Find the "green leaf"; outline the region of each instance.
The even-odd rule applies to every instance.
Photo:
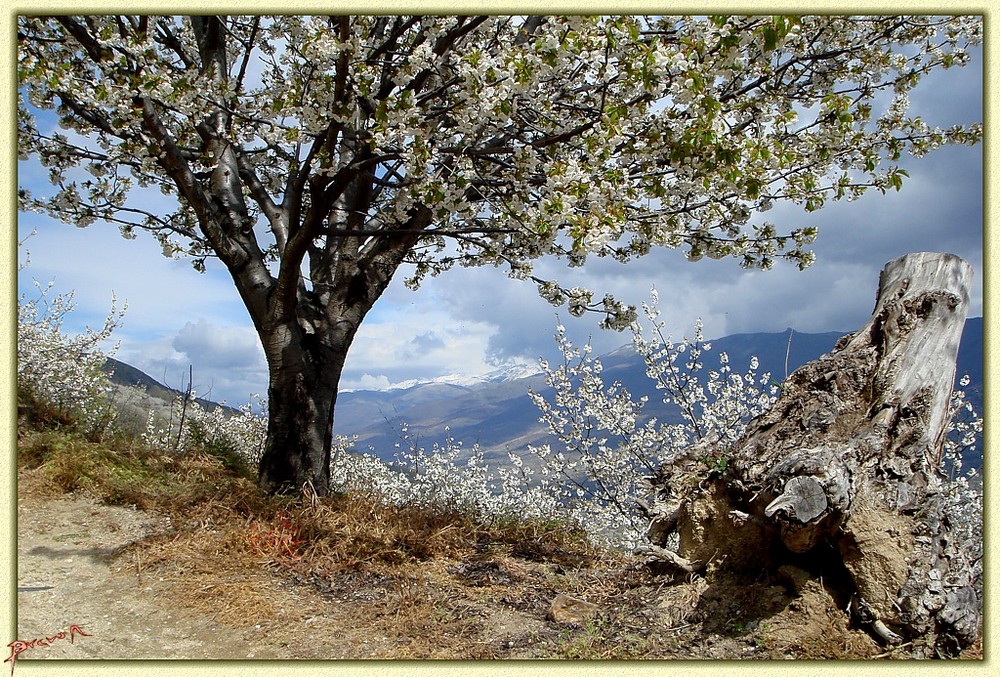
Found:
[[[764,48],[765,51],[770,51],[776,48],[778,40],[778,33],[773,27],[769,26],[763,30]]]

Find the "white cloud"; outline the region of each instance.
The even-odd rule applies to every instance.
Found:
[[[172,335],[165,335],[152,340],[124,342],[117,358],[135,366],[166,385],[179,390],[187,386],[190,368],[193,372],[194,386],[199,395],[236,405],[247,402],[252,394],[266,394],[267,382],[267,366],[255,332],[250,326],[222,326],[204,318],[199,318],[193,322],[188,322]]]
[[[245,327],[220,327],[203,318],[199,318],[196,322],[187,322],[180,330],[173,340],[172,345],[175,350],[190,359],[197,359],[206,361],[221,369],[257,369],[264,365],[264,355],[256,332]]]
[[[114,226],[98,223],[86,228],[76,228],[36,214],[20,214],[19,219],[19,238],[23,238],[35,228],[37,234],[27,239],[24,246],[30,253],[30,266],[19,273],[19,284],[22,290],[30,288],[32,278],[44,284],[53,279],[57,292],[76,291],[77,310],[67,321],[81,326],[102,320],[107,313],[113,292],[120,301],[128,301],[125,330],[137,335],[148,335],[173,330],[192,317],[200,315],[212,317],[217,321],[242,322],[247,315],[229,276],[214,266],[205,274],[196,273],[187,259],[173,260],[163,257],[159,246],[151,236],[142,233],[134,240],[125,240]]]
[[[494,328],[491,324],[451,316],[438,304],[432,289],[427,295],[421,291],[411,295],[411,304],[386,307],[386,298],[381,299],[367,321],[363,323],[350,350],[344,374],[345,383],[355,384],[348,387],[358,388],[363,379],[384,379],[391,384],[418,378],[430,378],[451,373],[482,374],[493,368],[485,361],[483,350]]]
[[[360,378],[352,379],[346,378],[341,381],[341,391],[358,390],[386,390],[390,388],[394,385],[385,375],[374,376],[365,372]]]

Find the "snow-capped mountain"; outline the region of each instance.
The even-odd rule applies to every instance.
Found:
[[[462,442],[466,449],[477,443],[488,458],[500,463],[508,462],[507,451],[524,450],[527,445],[548,442],[547,432],[538,421],[539,412],[528,395],[530,390],[552,398],[544,376],[534,364],[514,364],[475,377],[445,377],[427,381],[402,384],[387,390],[358,390],[339,393],[334,424],[336,434],[359,437],[355,450],[374,453],[389,461],[398,447],[413,444],[428,448],[449,438]],[[841,333],[809,334],[788,330],[778,333],[737,334],[713,340],[708,359],[725,351],[734,370],[744,370],[752,355],[759,357],[759,374],[769,371],[778,382],[794,369],[830,351]],[[663,421],[678,415],[663,405],[646,374],[644,362],[629,344],[600,357],[606,384],[618,381],[636,397],[648,395],[645,412]],[[977,411],[983,413],[983,318],[968,319],[957,360],[957,376],[968,374],[972,380],[966,391]],[[151,400],[171,401],[178,393],[126,364],[109,359],[108,370],[113,369],[115,383],[144,385]],[[982,467],[981,444],[975,458],[966,459],[966,467]],[[409,438],[402,439],[404,425]],[[209,402],[201,402],[206,407],[217,406]]]
[[[530,377],[540,373],[538,366],[515,362],[498,368],[480,375],[445,375],[428,379],[412,379],[393,384],[378,391],[404,391],[419,387],[425,387],[433,385],[440,385],[464,387],[473,387],[487,383],[501,383]],[[371,392],[371,390],[353,388],[340,391],[341,393],[356,392]]]

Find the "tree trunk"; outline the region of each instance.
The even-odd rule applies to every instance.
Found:
[[[951,254],[916,253],[889,262],[882,272],[874,315],[861,330],[840,340],[832,352],[800,368],[787,379],[775,407],[752,423],[731,452],[729,466],[706,477],[703,446],[689,449],[650,480],[655,499],[649,504],[651,551],[681,570],[709,571],[708,563],[725,561],[729,570],[776,569],[787,563],[813,562],[840,573],[841,599],[855,620],[887,644],[909,640],[926,655],[954,655],[975,640],[981,624],[981,545],[961,541],[949,510],[941,454],[949,416],[948,407],[955,374],[955,362],[966,315],[971,267]],[[677,552],[661,552],[674,531],[679,537]]]
[[[306,483],[311,484],[314,492],[321,496],[328,494],[334,409],[341,375],[350,341],[321,341],[311,334],[285,326],[270,333],[264,342],[269,364],[268,410],[268,427],[266,444],[259,466],[259,485],[268,493],[292,493],[301,491]]]

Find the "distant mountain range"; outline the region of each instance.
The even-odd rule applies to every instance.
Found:
[[[341,392],[336,408],[335,433],[359,438],[355,449],[370,452],[389,462],[398,448],[415,444],[428,449],[451,438],[468,448],[477,443],[488,460],[498,464],[507,463],[507,451],[524,450],[528,444],[541,444],[548,440],[547,429],[538,422],[539,412],[527,394],[530,390],[552,399],[544,375],[516,367],[477,378],[444,378],[381,391],[363,390]],[[737,334],[710,341],[713,347],[705,355],[706,366],[715,366],[720,353],[727,352],[733,372],[744,373],[753,355],[759,359],[758,375],[768,371],[779,382],[796,368],[831,351],[842,332],[809,334],[789,329],[783,332]],[[647,376],[642,359],[629,344],[601,357],[606,385],[618,381],[637,398],[644,395],[650,398],[642,413],[664,421],[679,421],[679,413],[663,404],[651,380]],[[982,413],[983,375],[983,318],[968,319],[957,359],[957,378],[968,373],[971,383],[966,389],[976,410]],[[143,385],[151,397],[170,401],[179,391],[167,388],[134,367],[110,359],[108,368],[114,367],[114,379],[121,384]],[[974,458],[965,459],[968,467],[981,467],[981,442]],[[208,409],[219,405],[206,400],[198,400]],[[404,425],[408,439],[403,440]]]
[[[429,450],[434,443],[443,444],[448,437],[470,446],[477,442],[487,459],[497,463],[507,462],[507,452],[547,441],[547,430],[538,420],[539,412],[527,394],[530,389],[551,400],[552,393],[541,373],[525,376],[499,374],[476,383],[431,382],[383,391],[355,391],[340,393],[335,416],[335,432],[347,436],[358,435],[358,451],[367,450],[388,461],[392,459],[397,443],[405,447],[412,442]],[[726,352],[734,372],[744,373],[753,355],[759,359],[758,375],[768,371],[779,382],[798,367],[831,351],[842,332],[810,334],[789,329],[784,332],[735,334],[711,341],[712,349],[705,354],[706,366],[715,364],[719,353]],[[663,421],[679,421],[679,413],[663,404],[652,382],[646,375],[645,363],[629,344],[601,357],[606,386],[617,380],[637,398],[644,395],[649,398],[643,413]],[[957,362],[957,377],[968,374],[971,380],[967,390],[974,406],[982,413],[983,374],[982,317],[967,320]],[[981,467],[981,448],[976,457],[965,460],[968,466]],[[409,442],[402,441],[402,429],[405,424]]]

